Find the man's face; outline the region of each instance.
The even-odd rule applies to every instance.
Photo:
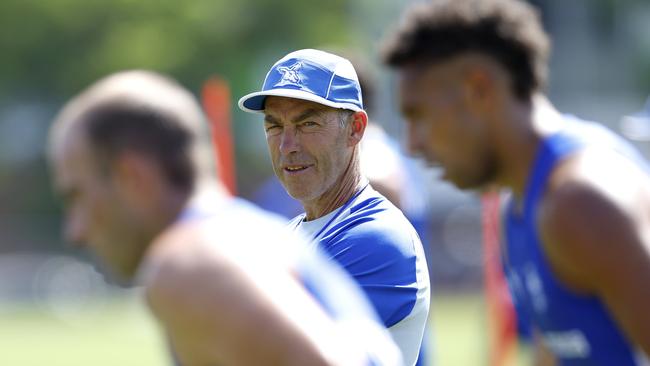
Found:
[[[463,78],[462,70],[453,60],[435,64],[410,64],[399,70],[400,82],[399,86],[401,110],[406,122],[408,144],[411,152],[422,157],[431,165],[440,165],[444,170],[443,179],[449,180],[461,189],[472,188],[479,188],[488,183],[494,178],[496,172],[494,155],[488,141],[489,128],[486,120],[473,104],[471,91]]]
[[[269,150],[274,170],[287,192],[294,198],[304,203],[316,200],[329,191],[336,188],[336,184],[344,173],[349,164],[353,148],[349,143],[346,132],[349,127],[341,127],[339,110],[308,101],[282,97],[267,97],[265,105],[265,119],[264,123]]]
[[[105,264],[112,273],[123,279],[131,279],[137,269],[141,257],[139,252],[140,244],[136,238],[136,229],[137,221],[133,219],[124,196],[120,191],[119,186],[110,175],[101,172],[83,136],[77,131],[72,131],[64,139],[55,152],[53,157],[54,178],[56,189],[65,201],[65,214],[64,233],[67,240],[77,245],[86,246]]]

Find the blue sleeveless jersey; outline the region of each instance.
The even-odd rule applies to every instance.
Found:
[[[622,139],[600,125],[581,121],[571,117],[566,117],[566,127],[542,141],[530,173],[522,204],[510,201],[504,214],[506,244],[503,257],[505,272],[519,317],[540,331],[546,345],[556,356],[561,365],[639,365],[634,348],[626,339],[603,303],[597,297],[576,294],[559,282],[550,268],[541,243],[536,226],[538,205],[545,191],[550,173],[561,160],[587,147],[612,150],[644,165],[641,155]],[[514,207],[521,207],[517,212]]]

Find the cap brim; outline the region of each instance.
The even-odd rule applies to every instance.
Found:
[[[345,109],[356,111],[364,111],[356,105],[349,103],[339,103],[331,101],[306,91],[294,89],[272,89],[270,90],[250,93],[240,98],[238,104],[239,108],[245,112],[258,113],[263,113],[264,109],[264,103],[267,96],[278,96],[304,100],[310,101],[334,108]]]

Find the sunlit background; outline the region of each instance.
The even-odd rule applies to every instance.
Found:
[[[120,69],[146,68],[172,75],[198,95],[204,82],[214,74],[229,82],[234,103],[238,97],[259,87],[269,66],[288,52],[299,48],[338,47],[364,53],[378,78],[376,107],[371,119],[381,125],[399,144],[401,133],[391,75],[376,61],[379,39],[396,22],[403,7],[415,1],[379,0],[236,0],[50,0],[4,0],[0,2],[0,366],[169,365],[166,343],[138,297],[138,290],[125,290],[107,284],[91,263],[87,254],[66,246],[60,235],[61,210],[51,191],[44,151],[46,134],[51,120],[65,100],[99,77]],[[650,153],[650,123],[643,105],[650,90],[650,3],[644,0],[535,0],[553,40],[549,96],[561,111],[601,122],[634,139],[647,157]],[[425,239],[434,292],[430,342],[434,343],[436,365],[484,365],[488,353],[487,322],[484,307],[479,199],[437,181],[435,172],[424,170],[416,161],[405,161],[410,178],[404,199],[405,211],[415,221]],[[264,203],[265,187],[274,183],[259,117],[242,113],[232,105],[239,195]]]

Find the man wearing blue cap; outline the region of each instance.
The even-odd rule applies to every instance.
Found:
[[[429,307],[429,278],[421,242],[414,229],[399,209],[372,188],[360,173],[359,146],[369,118],[363,108],[361,91],[355,70],[349,60],[323,51],[307,49],[293,52],[276,62],[268,73],[261,90],[240,98],[239,105],[243,111],[265,113],[264,125],[274,171],[288,193],[301,202],[306,212],[291,221],[290,227],[302,231],[350,273],[364,289],[403,354],[406,366],[416,364]]]

